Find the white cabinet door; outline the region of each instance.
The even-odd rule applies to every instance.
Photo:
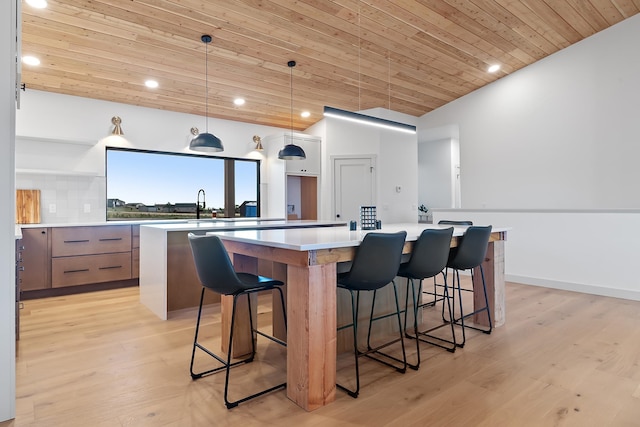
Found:
[[[306,139],[294,139],[294,144],[302,147],[305,152],[306,159],[302,160],[286,160],[286,172],[291,174],[302,175],[320,175],[320,142],[318,141]]]

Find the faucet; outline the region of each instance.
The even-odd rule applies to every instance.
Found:
[[[200,219],[200,211],[205,209],[206,208],[205,195],[205,191],[202,189],[200,189],[197,194],[196,213],[196,219]],[[203,198],[202,202],[202,206],[200,203],[200,193],[202,193]]]

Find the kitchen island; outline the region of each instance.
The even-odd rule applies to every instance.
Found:
[[[287,286],[287,396],[301,407],[309,411],[322,407],[335,399],[336,384],[337,322],[337,304],[336,273],[338,263],[351,261],[366,232],[341,227],[326,229],[317,228],[270,230],[241,230],[216,233],[222,240],[234,263],[242,264],[242,271],[255,273],[259,263],[250,261],[251,259],[267,261],[284,266]],[[496,326],[502,325],[505,321],[504,292],[504,244],[508,227],[493,227],[484,264],[490,309]],[[414,243],[424,228],[442,228],[446,226],[420,224],[393,224],[383,226],[381,232],[408,231],[403,253],[410,253]],[[234,354],[245,354],[251,351],[251,341],[248,325],[236,322],[234,336]],[[451,246],[455,246],[467,227],[455,227]],[[230,325],[229,319],[224,318],[232,311],[223,309],[221,325]],[[476,316],[473,321],[481,324],[487,321],[480,316]],[[229,304],[230,297],[222,297],[222,307]],[[223,344],[228,333],[222,326]],[[243,332],[247,336],[243,339],[236,334]],[[483,292],[475,292],[475,301]],[[239,314],[238,319],[246,318]],[[279,316],[274,314],[274,321]]]
[[[187,237],[189,232],[200,234],[215,231],[226,231],[338,227],[347,228],[345,222],[335,221],[293,220],[244,218],[237,220],[226,218],[224,219],[211,219],[172,223],[141,224],[140,229],[140,268],[139,279],[141,303],[160,318],[166,320],[172,312],[198,306],[201,288],[196,271]],[[261,274],[272,275],[272,262],[264,262],[259,268]],[[210,295],[205,303],[214,303],[219,301],[219,296]]]

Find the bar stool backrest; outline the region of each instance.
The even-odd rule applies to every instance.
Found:
[[[409,262],[403,265],[402,273],[414,279],[422,279],[432,277],[437,275],[446,267],[449,255],[451,240],[454,229],[455,228],[451,227],[446,229],[424,229],[414,245]]]
[[[354,290],[376,290],[391,282],[396,277],[402,257],[402,251],[406,237],[406,230],[396,233],[379,233],[371,232],[366,235],[357,249],[350,272],[339,278],[339,282]]]
[[[214,235],[197,235],[189,232],[188,238],[191,248],[199,280],[203,286],[215,292],[226,295],[231,295],[245,289],[234,269],[225,247],[219,237]]]
[[[452,259],[448,262],[447,267],[462,270],[474,268],[480,266],[484,260],[492,228],[491,224],[488,226],[469,226],[461,238]]]

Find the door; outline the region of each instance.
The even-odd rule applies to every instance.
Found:
[[[372,157],[364,157],[362,158],[334,158],[334,218],[337,220],[350,221],[355,219],[359,224],[360,206],[370,206],[375,205],[375,174],[374,161]]]
[[[24,248],[22,255],[24,269],[21,273],[20,291],[25,291],[46,289],[51,287],[50,280],[50,264],[49,237],[48,228],[42,227],[36,228],[22,228],[22,245]]]

